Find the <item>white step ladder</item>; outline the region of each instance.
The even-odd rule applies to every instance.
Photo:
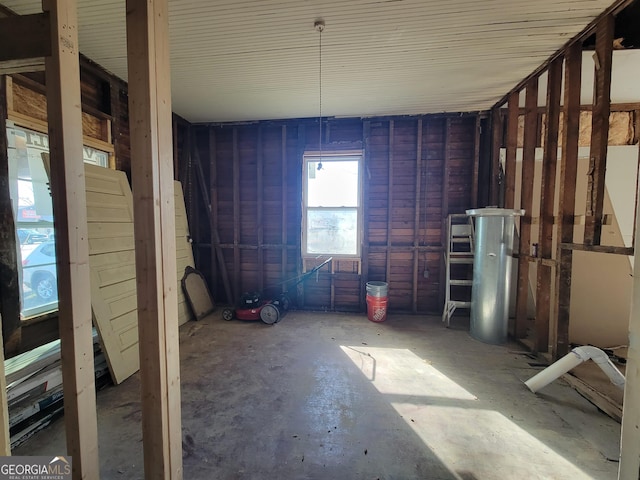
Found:
[[[464,308],[469,309],[471,305],[471,292],[474,257],[474,230],[472,218],[465,214],[450,214],[447,219],[447,243],[444,254],[446,278],[445,282],[445,301],[442,320],[449,327],[451,318],[457,308]],[[467,290],[468,292],[464,299],[452,298],[452,287],[467,287],[463,289],[456,289],[458,294],[460,290]],[[455,266],[452,274],[452,265],[467,265],[467,267],[459,269]]]

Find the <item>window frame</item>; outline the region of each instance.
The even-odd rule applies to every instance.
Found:
[[[20,314],[22,323],[55,314],[59,311],[58,298],[55,302],[47,303],[41,303],[25,309],[23,274],[23,267],[22,262],[30,255],[23,257],[22,248],[23,244],[19,240],[18,229],[32,229],[45,228],[54,230],[55,219],[52,215],[52,222],[32,221],[26,222],[18,218],[17,211],[19,207],[19,194],[16,186],[15,191],[16,199],[13,198],[13,187],[9,186],[12,196],[12,212],[14,216],[14,224],[16,240],[16,247],[20,250],[17,257],[21,265],[17,265],[20,294]],[[32,135],[42,137],[42,147],[31,147],[44,153],[49,153],[48,132],[44,132],[35,125],[26,125],[21,122],[7,120],[4,134],[7,139],[7,157],[11,148],[16,148],[14,143],[9,140],[9,131],[19,131],[28,137]],[[100,149],[101,145],[97,146],[86,144],[91,142],[83,142],[83,162],[105,168],[111,168],[112,153],[108,150]],[[14,179],[10,175],[9,182],[21,181],[19,175]],[[104,157],[102,162],[96,161],[96,154]],[[43,159],[43,166],[46,172],[47,167],[44,163]],[[56,280],[57,278],[57,263],[56,265]]]
[[[362,246],[364,227],[363,222],[364,218],[363,205],[363,182],[364,150],[339,150],[321,151],[308,150],[303,153],[302,162],[302,199],[301,246],[301,255],[303,260],[316,258],[319,256],[330,256],[336,259],[347,260],[360,261],[362,256]],[[356,207],[348,206],[350,207],[309,207],[308,204],[308,163],[321,161],[324,163],[342,160],[348,160],[357,161],[358,165],[358,173],[357,186],[358,190]],[[308,210],[352,210],[357,209],[356,219],[357,223],[356,242],[356,254],[321,253],[309,253],[307,250],[308,233],[307,232]]]

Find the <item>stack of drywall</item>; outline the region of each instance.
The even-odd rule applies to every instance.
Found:
[[[60,352],[60,341],[57,340],[5,361],[7,384],[7,398],[9,410],[9,423],[12,448],[17,446],[48,425],[63,412],[62,374]],[[97,388],[104,386],[109,380],[107,364],[104,355],[100,350],[97,335],[94,329],[94,357],[96,381]]]

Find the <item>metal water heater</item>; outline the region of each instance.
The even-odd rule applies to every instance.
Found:
[[[525,211],[496,208],[483,208],[466,211],[467,215],[475,217],[475,231],[474,264],[472,291],[470,332],[473,337],[485,343],[498,344],[505,343],[507,339],[508,327],[509,296],[511,280],[511,267],[513,250],[515,217],[523,215]]]

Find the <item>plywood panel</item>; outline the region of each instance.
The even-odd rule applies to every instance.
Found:
[[[91,293],[94,322],[98,330],[114,383],[120,383],[139,369],[135,259],[133,223],[133,203],[130,187],[125,173],[90,165],[85,166],[91,278]],[[177,287],[179,324],[183,324],[192,318],[180,283],[185,267],[194,263],[186,217],[186,213],[182,188],[179,182],[175,182],[176,228],[176,254],[177,262],[176,283]]]

